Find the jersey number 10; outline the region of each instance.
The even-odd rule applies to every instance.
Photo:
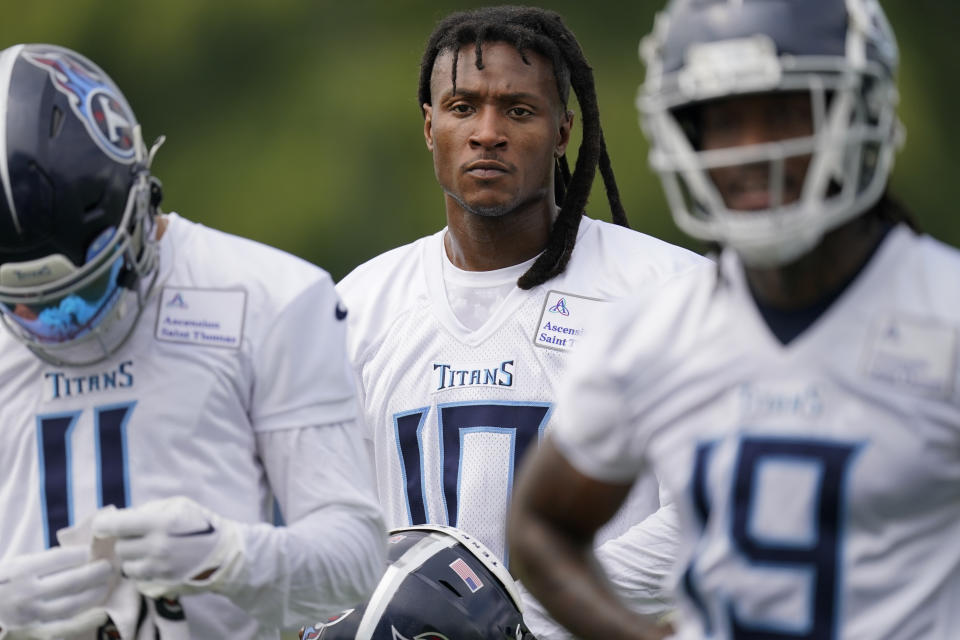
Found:
[[[549,418],[552,403],[544,402],[481,402],[442,403],[436,407],[440,448],[439,457],[442,467],[442,497],[446,511],[444,515],[448,524],[458,527],[462,471],[465,453],[464,440],[468,435],[482,433],[501,434],[509,437],[511,452],[511,468],[505,470],[507,481],[506,491],[510,490],[517,466],[531,442],[537,442]],[[424,442],[422,432],[431,407],[425,407],[394,415],[395,436],[405,484],[408,516],[411,524],[443,521],[440,514],[428,513],[424,477]]]

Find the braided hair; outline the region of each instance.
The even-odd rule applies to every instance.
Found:
[[[558,158],[554,169],[555,199],[561,209],[551,231],[547,246],[528,271],[519,278],[518,287],[528,290],[545,282],[564,271],[572,253],[582,216],[598,165],[601,172],[614,223],[629,227],[620,198],[601,128],[593,73],[575,37],[555,12],[534,7],[496,6],[450,14],[438,24],[429,38],[421,63],[418,99],[420,106],[431,103],[430,81],[436,59],[442,52],[453,52],[452,80],[454,94],[460,49],[474,43],[476,68],[483,69],[483,43],[504,42],[516,47],[524,63],[530,64],[524,51],[533,50],[551,61],[561,100],[566,105],[572,85],[582,112],[583,133],[575,168],[571,174],[565,155]]]

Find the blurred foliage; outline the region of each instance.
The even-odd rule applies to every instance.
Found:
[[[74,48],[98,62],[120,85],[141,121],[148,142],[163,132],[168,138],[153,167],[165,184],[165,206],[199,222],[275,245],[322,265],[338,279],[357,264],[385,250],[434,231],[444,224],[443,202],[422,137],[422,120],[416,99],[419,59],[434,22],[453,10],[477,5],[443,0],[405,2],[266,0],[210,2],[199,0],[33,2],[2,0],[4,20],[0,21],[0,47],[22,42],[51,42]],[[960,244],[960,219],[952,217],[953,180],[960,178],[960,162],[951,150],[960,143],[953,113],[957,100],[958,65],[952,25],[960,24],[960,8],[954,0],[887,0],[884,4],[898,34],[901,50],[901,114],[908,131],[908,144],[898,158],[892,186],[931,233],[955,245]],[[561,1],[542,4],[563,13],[594,67],[604,128],[625,205],[634,227],[677,243],[693,246],[672,226],[657,179],[646,168],[646,143],[638,128],[633,100],[644,71],[637,57],[638,39],[649,31],[661,0],[610,3]],[[610,218],[601,184],[596,183],[588,210],[594,217]]]

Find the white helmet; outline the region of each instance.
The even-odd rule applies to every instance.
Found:
[[[749,266],[768,267],[789,263],[816,245],[824,233],[867,210],[882,196],[892,167],[894,151],[905,137],[895,112],[898,96],[894,81],[898,59],[897,45],[889,24],[876,0],[674,0],[656,19],[653,32],[641,42],[641,56],[647,67],[646,79],[636,98],[643,128],[651,143],[650,164],[660,175],[677,226],[692,236],[732,247]],[[694,125],[684,119],[698,103],[737,95],[809,91],[813,118],[813,135],[774,142],[710,150],[699,149]],[[771,206],[759,211],[740,211],[729,209],[707,172],[715,168],[767,163]],[[797,157],[811,158],[800,198],[791,202],[783,202],[785,161]]]

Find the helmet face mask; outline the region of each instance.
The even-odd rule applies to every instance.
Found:
[[[0,52],[0,79],[7,79],[7,94],[0,99],[0,140],[3,144],[0,167],[4,192],[0,202],[0,316],[10,333],[43,359],[54,364],[81,366],[100,362],[118,349],[131,334],[157,278],[157,253],[154,217],[159,199],[158,183],[148,172],[157,145],[148,153],[131,110],[116,85],[92,62],[70,50],[48,45],[18,45]]]
[[[677,226],[694,237],[732,247],[748,266],[773,267],[791,262],[815,246],[824,233],[870,208],[885,190],[896,146],[902,141],[902,128],[896,117],[897,92],[892,78],[896,64],[896,45],[889,27],[873,0],[815,0],[786,0],[776,3],[754,0],[737,3],[678,0],[658,17],[653,33],[642,43],[641,52],[647,66],[647,79],[636,100],[642,125],[651,143],[650,164],[660,175]],[[714,100],[741,100],[747,96],[799,94],[810,96],[811,134],[722,149],[702,149],[689,120]],[[733,209],[714,179],[717,172],[743,168],[765,171],[770,200],[766,207],[747,210]],[[808,163],[799,193],[790,198],[785,168],[799,160]],[[817,10],[826,16],[822,24],[806,15]],[[832,28],[834,39],[824,36]]]
[[[60,253],[26,263],[8,262],[0,266],[0,316],[12,334],[43,359],[54,364],[80,366],[101,361],[121,346],[130,335],[151,291],[157,275],[157,254],[153,218],[135,210],[149,206],[149,180],[145,173],[131,189],[120,228],[107,227],[102,236],[104,244],[98,248],[91,244],[91,257],[78,269]],[[56,276],[47,282],[25,286],[15,286],[28,273],[49,273]]]

